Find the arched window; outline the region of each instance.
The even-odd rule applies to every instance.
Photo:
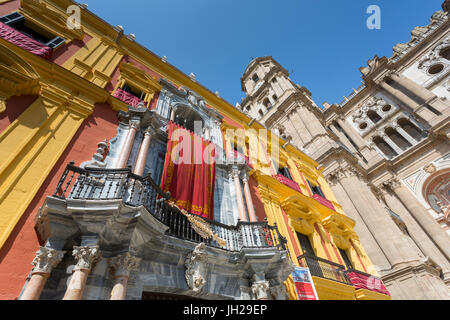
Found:
[[[262,110],[260,109],[258,112],[261,118],[265,115],[264,114]]]
[[[386,157],[386,158],[391,159],[399,154],[385,141],[380,137],[379,136],[375,136],[373,139],[373,141],[377,147]]]
[[[404,151],[405,150],[412,146],[412,144],[405,138],[394,129],[389,127],[390,128],[386,128],[385,132],[388,137],[400,148]]]
[[[252,78],[252,79],[256,84],[259,80],[259,78],[257,74],[254,74]]]
[[[272,106],[269,99],[267,97],[265,100],[264,98],[263,105],[267,108],[265,109],[269,110],[273,107]]]
[[[379,122],[379,121],[383,119],[378,115],[378,113],[372,110],[369,110],[367,113],[367,115],[372,122],[375,123]]]
[[[401,128],[417,141],[419,141],[423,138],[424,134],[421,129],[420,129],[412,123],[408,119],[402,118],[403,119],[399,119],[397,123],[399,124]]]

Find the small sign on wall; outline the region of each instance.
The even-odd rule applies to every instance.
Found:
[[[297,295],[299,300],[319,300],[309,269],[307,268],[296,267],[292,273],[293,279],[296,289]]]

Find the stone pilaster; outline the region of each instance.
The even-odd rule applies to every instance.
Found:
[[[384,184],[392,190],[393,190],[399,199],[426,232],[433,240],[445,256],[450,260],[450,238],[448,235],[439,225],[420,203],[417,199],[398,178],[394,178]]]

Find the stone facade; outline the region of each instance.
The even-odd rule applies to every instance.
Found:
[[[450,27],[447,0],[442,6],[445,11],[438,11],[431,17],[429,26],[414,28],[409,42],[395,45],[391,58],[374,56],[361,71],[364,84],[339,104],[324,103],[322,109],[316,105],[307,89],[292,82],[287,71],[271,57],[261,57],[250,62],[241,79],[242,88],[246,96],[237,107],[279,135],[286,143],[294,145],[319,162],[334,194],[348,216],[356,221],[355,229],[391,293],[394,299],[449,299],[450,271],[449,171],[450,103]]]

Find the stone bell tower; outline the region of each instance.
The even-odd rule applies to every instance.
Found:
[[[241,79],[241,88],[247,94],[238,107],[244,112],[261,123],[284,139],[299,148],[308,152],[314,159],[318,159],[329,149],[337,146],[335,141],[329,135],[327,130],[321,122],[321,112],[311,97],[311,93],[305,88],[292,82],[286,69],[270,56],[253,59],[246,69]]]

